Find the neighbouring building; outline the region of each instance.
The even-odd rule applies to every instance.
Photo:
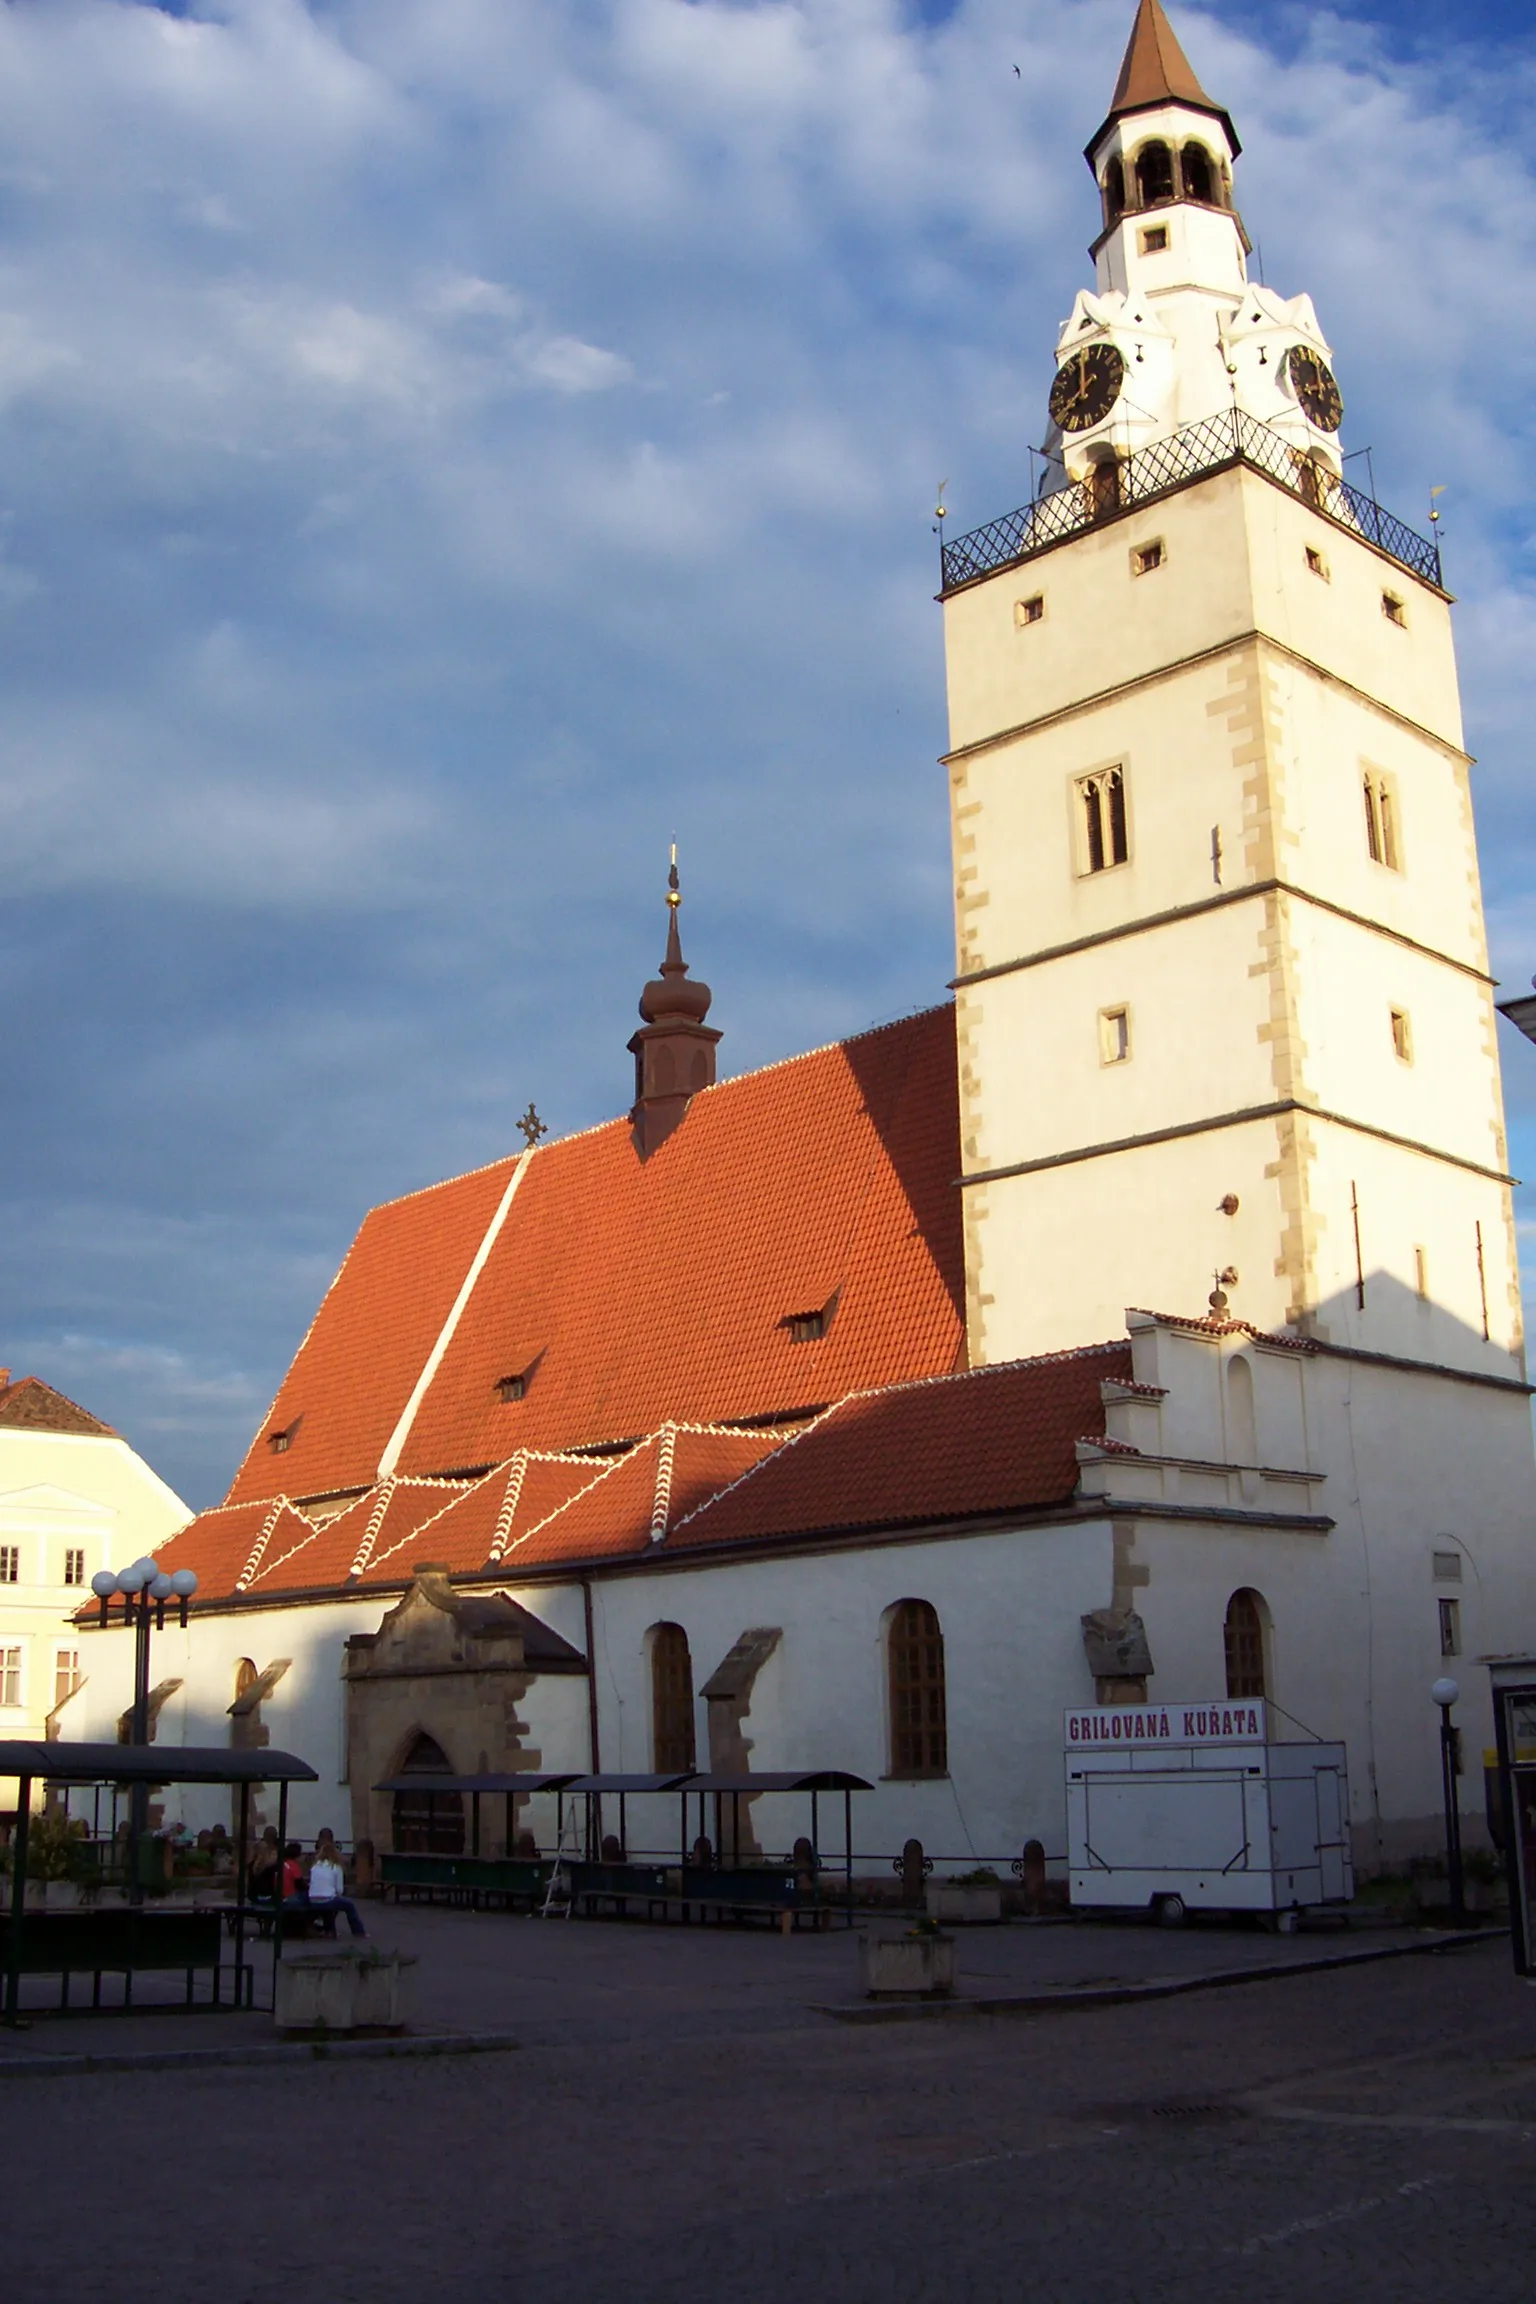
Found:
[[[49,1738],[82,1732],[70,1716],[82,1700],[89,1657],[73,1619],[97,1571],[152,1551],[186,1525],[189,1508],[111,1427],[33,1375],[17,1378],[0,1369],[0,1739]],[[0,1777],[0,1820],[15,1809],[17,1785]],[[121,1708],[129,1701],[118,1686],[115,1660],[112,1677]]]
[[[1493,1005],[1449,618],[1437,550],[1344,480],[1341,394],[1313,305],[1254,283],[1233,190],[1235,128],[1199,85],[1156,0],[1142,0],[1109,114],[1087,149],[1101,207],[1095,268],[1058,337],[1045,483],[1025,507],[943,547],[957,950],[953,1004],[721,1083],[709,993],[683,962],[674,871],[664,967],[642,996],[631,1113],[591,1132],[527,1149],[368,1215],[228,1493],[161,1553],[202,1579],[189,1630],[161,1635],[162,1737],[269,1736],[321,1768],[295,1814],[381,1839],[424,1831],[419,1802],[374,1787],[411,1768],[853,1768],[876,1782],[860,1844],[891,1852],[911,1833],[957,1864],[1064,1842],[1061,1716],[1069,1705],[1265,1695],[1281,1721],[1348,1745],[1357,1858],[1369,1866],[1432,1845],[1440,1827],[1435,1677],[1456,1672],[1470,1747],[1485,1741],[1486,1654],[1536,1637],[1536,1480]],[[70,1732],[103,1733],[125,1698],[122,1635],[82,1632],[92,1676]],[[775,1848],[798,1830],[764,1801],[753,1829]]]

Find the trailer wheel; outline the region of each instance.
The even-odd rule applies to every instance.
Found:
[[[1157,1896],[1153,1900],[1154,1917],[1159,1925],[1168,1928],[1180,1927],[1185,1923],[1186,1909],[1183,1898],[1175,1892]]]

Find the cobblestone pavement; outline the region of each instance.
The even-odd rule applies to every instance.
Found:
[[[1432,2295],[1441,2304],[1526,2304],[1536,2286],[1536,1994],[1512,1979],[1504,1942],[1486,1945],[1193,1997],[1107,2009],[850,2028],[775,1998],[767,2021],[733,2025],[725,1964],[702,1976],[697,2021],[686,2022],[675,1976],[644,2021],[617,2008],[606,2040],[580,2030],[508,2053],[447,2059],[113,2073],[0,2087],[5,2291],[40,2282],[72,2303],[283,2304],[302,2288],[337,2304],[420,2304],[554,2292],[579,2304],[817,2298],[1145,2304],[1335,2304]],[[590,1930],[581,1946],[619,1945],[629,1933]],[[559,1978],[541,1985],[554,2026]]]

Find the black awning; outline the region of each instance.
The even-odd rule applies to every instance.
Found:
[[[80,1783],[239,1783],[319,1781],[316,1769],[290,1753],[268,1749],[242,1751],[216,1747],[135,1746],[106,1743],[26,1741],[0,1741],[0,1777],[29,1778],[36,1781]]]
[[[568,1788],[578,1780],[574,1772],[546,1773],[527,1771],[457,1775],[414,1770],[383,1781],[372,1787],[377,1792],[528,1794]]]
[[[868,1781],[848,1772],[832,1770],[801,1772],[788,1771],[739,1775],[710,1773],[695,1775],[680,1787],[690,1794],[701,1793],[747,1796],[771,1792],[827,1792],[869,1790],[873,1788]]]

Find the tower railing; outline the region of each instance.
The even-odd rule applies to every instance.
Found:
[[[941,545],[941,589],[946,592],[1025,559],[1075,533],[1144,504],[1204,473],[1235,462],[1249,464],[1306,501],[1313,509],[1364,538],[1401,565],[1439,589],[1442,583],[1438,543],[1418,534],[1362,492],[1245,411],[1233,408],[1191,425],[1124,458],[1100,466],[1087,483],[1067,482],[1023,507]]]

